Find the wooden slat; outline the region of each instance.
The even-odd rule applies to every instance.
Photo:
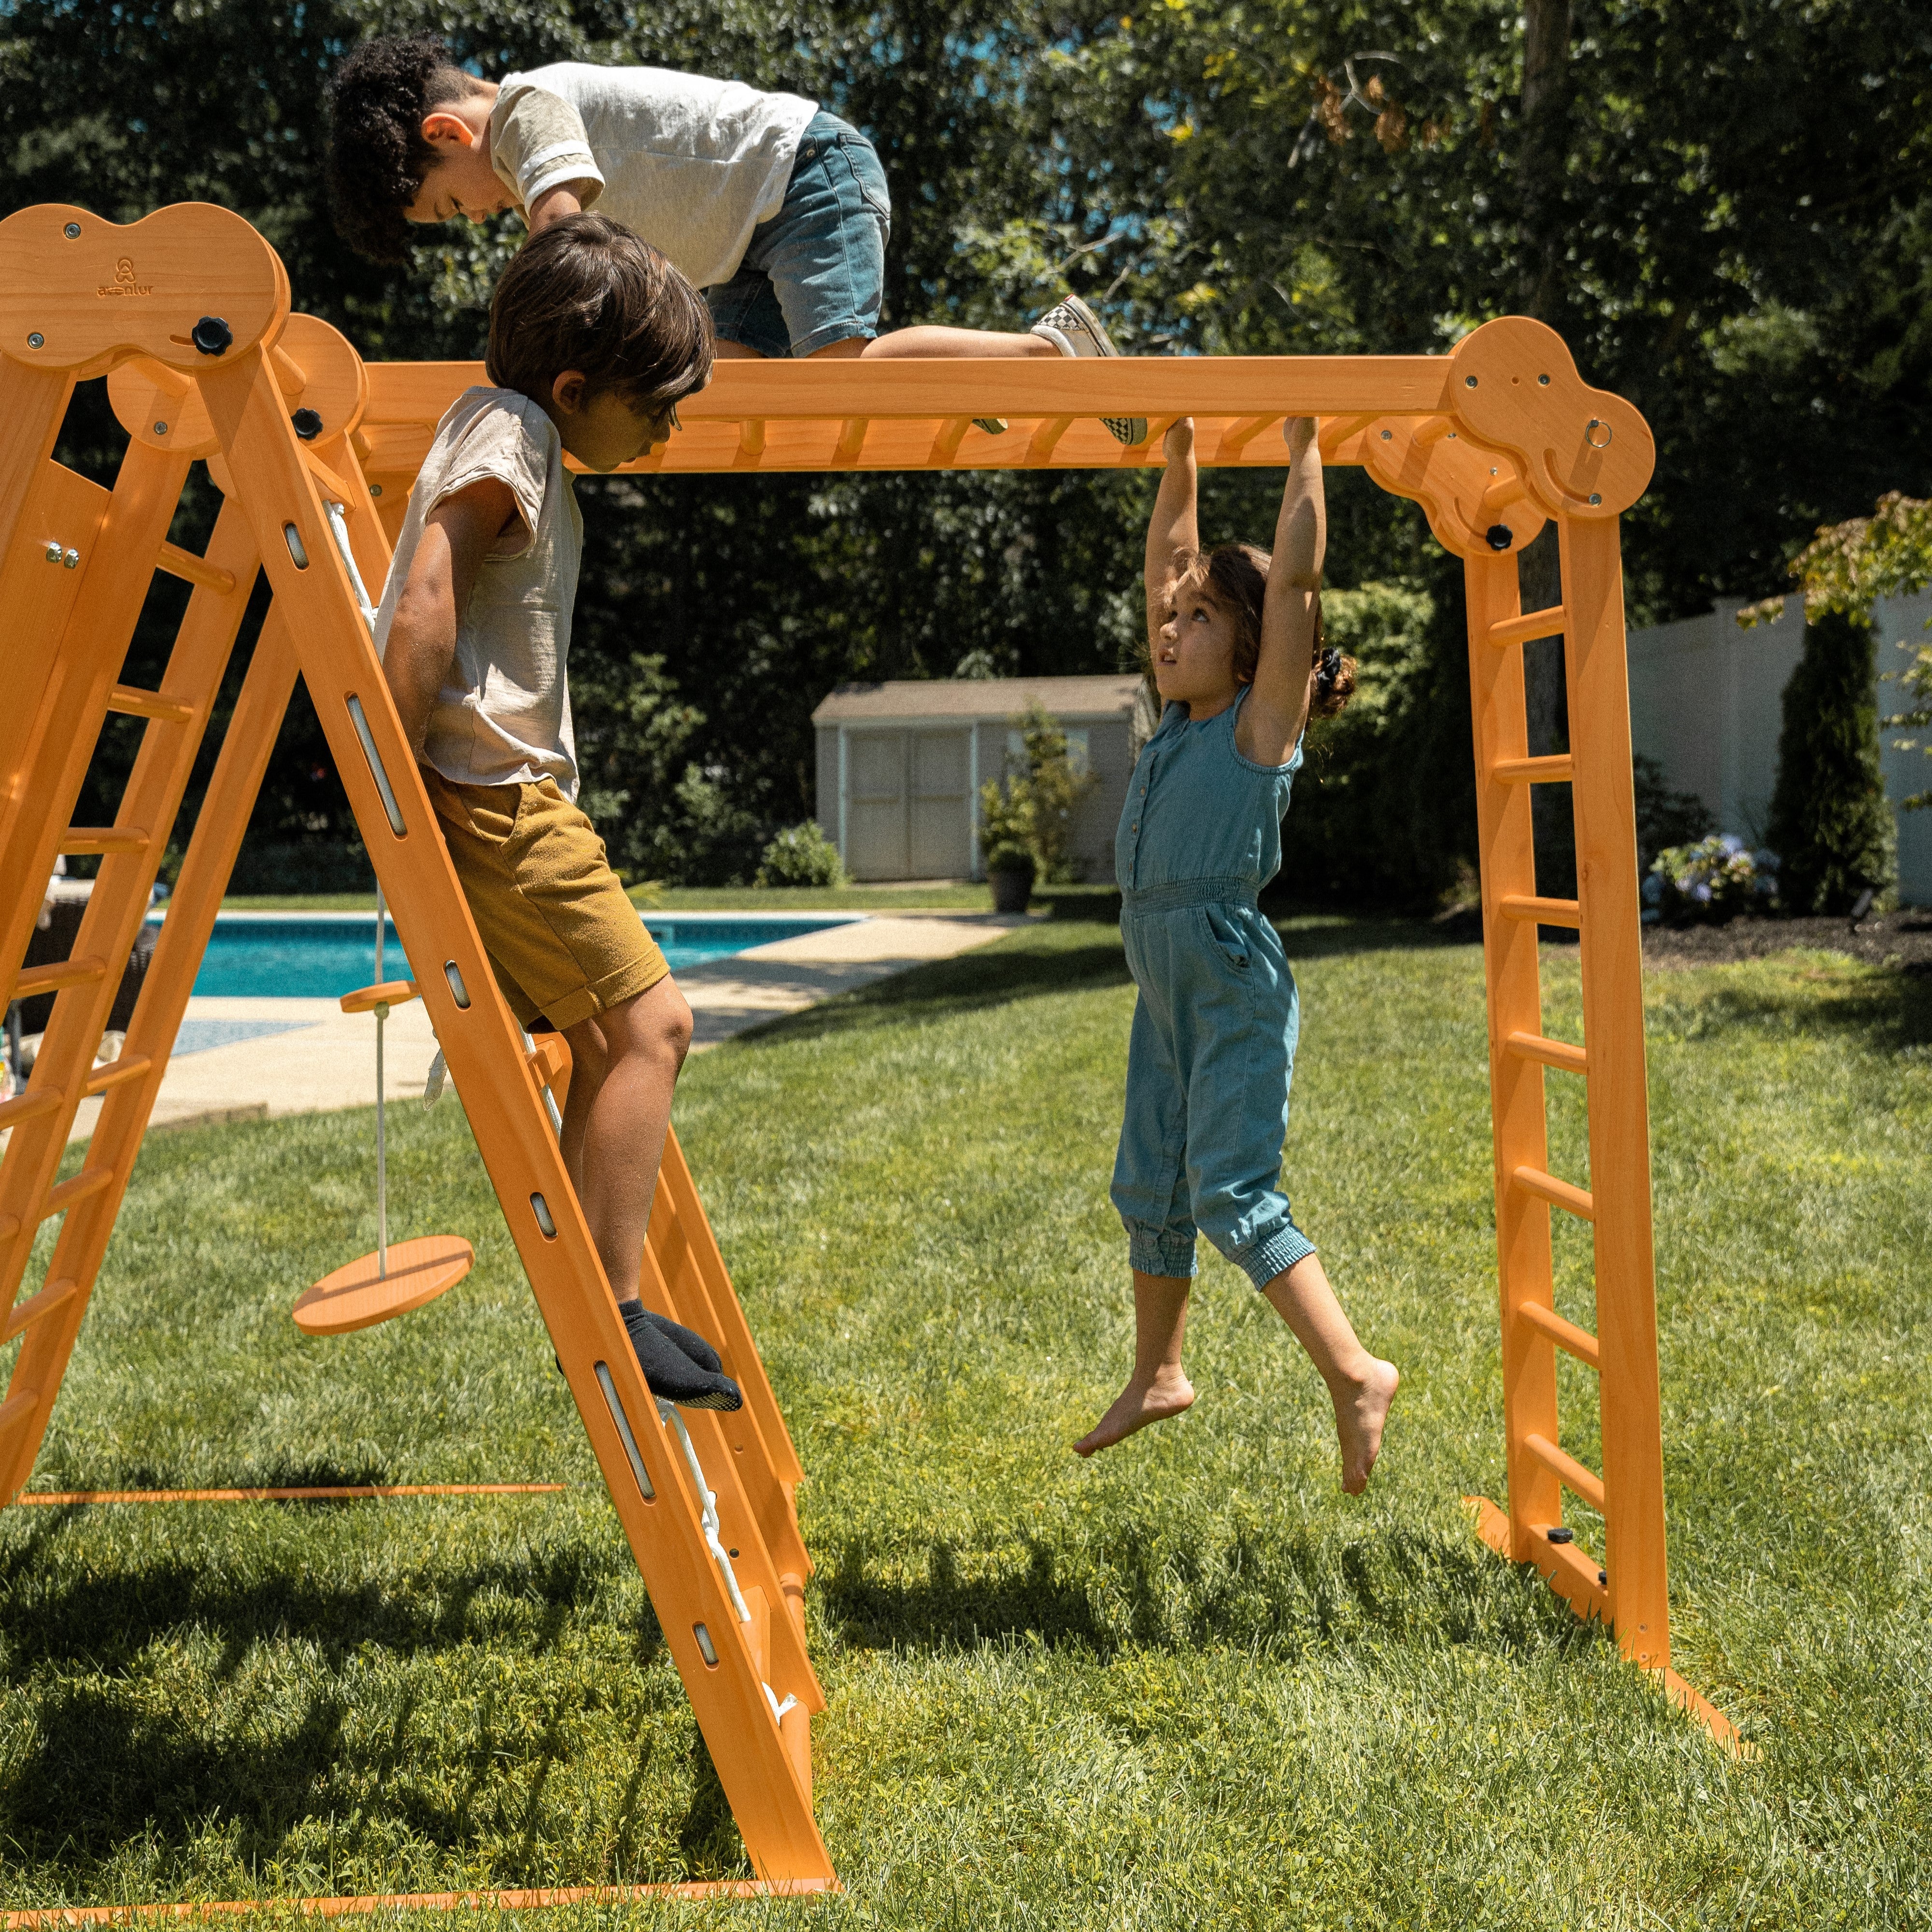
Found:
[[[1516,1186],[1585,1220],[1595,1220],[1595,1206],[1591,1194],[1539,1169],[1523,1164],[1514,1168],[1511,1178]]]
[[[24,969],[19,975],[10,998],[14,1000],[23,1000],[69,986],[87,983],[102,977],[106,971],[105,962],[98,957],[88,956]]]
[[[1514,1031],[1505,1038],[1505,1049],[1515,1057],[1537,1062],[1557,1070],[1586,1076],[1589,1070],[1588,1054],[1584,1047],[1522,1031]]]
[[[157,556],[158,568],[178,578],[224,596],[234,592],[236,580],[231,572],[208,563],[203,558],[171,542],[164,542]]]
[[[113,1061],[96,1067],[90,1074],[83,1087],[83,1097],[94,1097],[147,1073],[153,1064],[147,1054],[124,1054]]]
[[[1592,1368],[1600,1370],[1600,1352],[1598,1338],[1539,1303],[1527,1301],[1517,1304],[1517,1316],[1540,1331],[1561,1348]]]
[[[1601,1480],[1544,1436],[1532,1432],[1524,1438],[1524,1448],[1571,1490],[1602,1514],[1605,1508],[1605,1490]]]
[[[1504,783],[1552,783],[1571,782],[1574,772],[1574,760],[1569,754],[1548,756],[1499,760],[1490,768],[1491,778]]]
[[[62,1102],[60,1093],[50,1089],[20,1094],[0,1103],[0,1129],[10,1128],[57,1110]]]
[[[136,827],[92,828],[71,826],[62,837],[58,850],[64,855],[86,856],[142,852],[147,848],[149,837],[145,829]]]
[[[325,494],[346,508],[355,505],[364,493],[356,491],[334,471],[304,447],[302,458],[310,473]]]
[[[950,418],[943,422],[934,440],[928,460],[929,466],[940,467],[948,466],[953,462],[967,430],[971,427],[971,418],[962,416]]]
[[[1040,424],[1028,446],[1027,459],[1029,464],[1044,464],[1051,457],[1055,447],[1074,420],[1070,416],[1048,418]]]
[[[1577,928],[1580,927],[1580,910],[1577,901],[1508,894],[1498,901],[1499,910],[1504,916],[1518,920]]]
[[[110,712],[122,715],[139,716],[162,722],[185,723],[194,716],[194,707],[189,703],[130,686],[116,685],[110,693],[107,708]]]
[[[1228,463],[1239,457],[1247,445],[1271,424],[1282,419],[1276,415],[1253,416],[1237,422],[1222,431],[1217,448],[1217,460]]]
[[[1500,647],[1564,633],[1566,626],[1566,608],[1560,604],[1496,622],[1490,626],[1486,634],[1491,644]]]
[[[842,463],[855,462],[862,451],[870,424],[869,418],[854,417],[845,419],[842,423],[835,452],[836,460]]]
[[[40,1217],[46,1220],[108,1186],[114,1178],[113,1169],[104,1166],[87,1168],[48,1192]]]
[[[27,1420],[36,1411],[40,1400],[38,1390],[23,1388],[0,1404],[0,1441],[3,1441],[18,1426]]]
[[[0,1344],[14,1340],[30,1325],[70,1301],[76,1292],[76,1282],[64,1278],[50,1283],[34,1294],[15,1305],[0,1336]]]
[[[739,442],[740,458],[749,461],[762,454],[766,446],[766,426],[763,419],[749,418],[741,424]]]

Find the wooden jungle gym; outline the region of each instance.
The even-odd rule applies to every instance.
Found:
[[[418,982],[382,990],[424,1000],[610,1492],[762,1886],[818,1889],[837,1882],[812,1810],[809,1716],[824,1707],[804,1640],[805,1553],[793,1499],[802,1472],[675,1138],[667,1150],[641,1294],[714,1339],[747,1400],[736,1415],[691,1414],[688,1448],[648,1394],[564,1169],[543,1090],[562,1072],[553,1050],[530,1051],[496,986],[390,700],[358,592],[382,585],[408,493],[440,415],[483,372],[474,364],[367,365],[328,324],[297,314],[277,254],[238,215],[188,203],[118,227],[75,207],[32,207],[0,221],[0,585],[10,722],[0,744],[0,969],[8,999],[56,994],[28,1088],[0,1106],[0,1312],[20,1346],[0,1412],[0,1498],[11,1502],[28,1478],[286,705],[304,679]],[[1618,526],[1652,472],[1652,440],[1634,407],[1582,383],[1561,339],[1535,322],[1508,317],[1481,326],[1445,356],[722,364],[665,449],[631,466],[673,472],[1143,466],[1157,463],[1165,426],[1192,414],[1204,464],[1278,468],[1284,416],[1318,416],[1324,455],[1416,502],[1466,573],[1480,827],[1507,1438],[1508,1511],[1476,1498],[1481,1535],[1503,1556],[1532,1564],[1726,1743],[1730,1724],[1670,1671],[1637,887]],[[259,570],[273,593],[120,1057],[97,1069],[94,1054]],[[111,492],[52,460],[75,383],[101,376],[130,441]],[[56,854],[101,862],[71,958],[20,970]],[[1559,632],[1565,640],[1571,752],[1528,755],[1522,646]],[[186,580],[193,591],[158,690],[116,681],[154,571]],[[1576,838],[1576,900],[1537,896],[1529,788],[1570,785]],[[140,751],[111,826],[70,823],[107,714],[146,720]],[[1580,930],[1585,1038],[1573,1044],[1544,1033],[1538,925]],[[1552,1210],[1592,1226],[1598,1330],[1576,1327],[1552,1307]],[[1593,1474],[1559,1445],[1556,1351],[1599,1372],[1604,1470]],[[1588,1188],[1547,1171],[1544,1082],[1550,1071],[1586,1082]],[[168,541],[179,494],[194,461],[206,461],[225,500],[204,555]],[[1516,558],[1552,518],[1561,542],[1563,605],[1522,614]],[[104,1102],[79,1172],[56,1179],[77,1106],[95,1094]],[[1564,1487],[1602,1517],[1600,1562],[1562,1525]],[[63,1217],[43,1282],[17,1299],[41,1224]],[[1146,416],[1148,440],[1123,452],[1097,418]],[[997,414],[1012,426],[996,437],[972,422]]]

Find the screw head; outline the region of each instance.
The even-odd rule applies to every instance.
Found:
[[[76,568],[80,560],[80,554],[76,548],[69,548],[64,551],[62,560],[64,567],[70,570]]]
[[[1546,374],[1539,375],[1538,381],[1540,386],[1550,386],[1550,377]]]
[[[1478,386],[1478,378],[1473,374],[1466,377],[1466,387],[1473,390]]]
[[[1384,429],[1380,432],[1381,440],[1391,440],[1393,432],[1388,429]]]
[[[71,239],[78,238],[82,232],[80,225],[76,222],[69,221],[64,226],[63,232],[66,238]]]
[[[1602,501],[1600,493],[1592,493],[1588,500],[1591,506],[1600,506]]]
[[[382,485],[378,484],[370,485],[370,494],[373,498],[380,498],[383,493]]]
[[[158,435],[164,435],[168,433],[169,426],[165,421],[156,421],[153,425],[153,432]]]
[[[45,346],[44,336],[38,332],[30,332],[27,338],[27,344],[29,349],[38,350]]]
[[[56,564],[60,562],[62,554],[62,547],[57,541],[47,544],[45,550],[45,560],[52,564]]]

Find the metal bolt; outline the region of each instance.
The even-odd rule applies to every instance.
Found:
[[[370,485],[370,494],[373,498],[379,498],[383,494],[382,486],[379,484]]]
[[[44,337],[38,331],[29,334],[27,339],[28,345],[30,349],[38,350],[44,346]]]
[[[68,548],[63,554],[62,560],[65,568],[71,570],[76,568],[80,560],[80,554],[76,548]]]
[[[1466,387],[1473,389],[1478,386],[1478,378],[1473,374],[1466,377]]]
[[[1600,506],[1603,500],[1600,493],[1592,493],[1588,500],[1591,506]]]
[[[1551,379],[1546,374],[1538,376],[1538,380],[1540,386],[1549,386]]]
[[[168,424],[164,421],[156,421],[153,426],[154,433],[158,435],[165,435],[168,431]]]
[[[1392,440],[1392,430],[1384,429],[1380,434],[1382,440]]]
[[[46,544],[44,559],[51,564],[59,563],[62,555],[62,547],[57,541]]]
[[[70,221],[64,225],[64,233],[66,238],[71,239],[79,238],[82,231],[80,224],[76,222]]]

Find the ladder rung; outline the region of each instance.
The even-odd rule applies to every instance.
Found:
[[[1538,1169],[1522,1164],[1514,1168],[1511,1178],[1516,1186],[1585,1220],[1594,1220],[1596,1210],[1592,1194]]]
[[[112,1166],[87,1167],[68,1180],[52,1189],[46,1196],[40,1217],[44,1221],[110,1185],[115,1175]]]
[[[971,425],[971,418],[962,416],[945,419],[937,434],[928,458],[929,465],[938,466],[950,465],[955,459],[966,432]]]
[[[1566,625],[1566,608],[1561,604],[1492,624],[1487,634],[1490,644],[1500,647],[1563,633]]]
[[[1544,757],[1499,760],[1490,766],[1490,776],[1499,782],[1507,783],[1552,783],[1571,782],[1573,776],[1574,759],[1569,754]]]
[[[96,1096],[148,1072],[152,1064],[148,1055],[128,1054],[93,1070],[85,1083],[82,1093],[85,1097]]]
[[[22,1000],[102,978],[106,972],[105,962],[97,956],[88,956],[24,969],[19,976],[10,997],[15,1000]]]
[[[836,450],[836,459],[844,463],[856,460],[862,452],[870,425],[870,419],[865,418],[846,418],[842,424]]]
[[[766,442],[766,422],[762,418],[748,418],[741,422],[738,455],[743,459],[755,458],[764,454]]]
[[[1220,460],[1238,456],[1252,441],[1271,424],[1281,419],[1278,415],[1250,417],[1231,424],[1222,434],[1216,453]]]
[[[3,1440],[13,1430],[35,1412],[40,1400],[38,1390],[24,1388],[0,1405],[0,1440]]]
[[[346,509],[353,506],[356,496],[350,485],[332,470],[304,448],[302,458],[314,480]]]
[[[1504,917],[1580,929],[1580,908],[1577,901],[1517,895],[1504,896],[1499,902],[1499,909]]]
[[[136,853],[146,850],[149,841],[146,830],[136,827],[90,828],[71,826],[63,836],[58,850],[64,855],[85,856]]]
[[[1587,1051],[1582,1046],[1522,1031],[1510,1033],[1505,1042],[1506,1050],[1516,1058],[1538,1062],[1557,1070],[1586,1076],[1588,1071]]]
[[[1558,1446],[1539,1434],[1528,1433],[1523,1438],[1523,1448],[1573,1491],[1601,1514],[1605,1513],[1605,1493],[1602,1481]]]
[[[1028,452],[1028,462],[1043,464],[1050,458],[1053,451],[1074,418],[1063,416],[1048,418],[1041,422],[1030,443]]]
[[[106,707],[112,713],[139,716],[167,723],[185,723],[193,719],[195,706],[187,702],[130,686],[117,685],[111,691]]]
[[[232,573],[208,562],[205,559],[170,542],[162,543],[156,560],[159,568],[194,585],[225,596],[233,592],[237,583]]]
[[[34,1294],[15,1305],[0,1336],[0,1344],[13,1340],[31,1325],[73,1299],[78,1285],[72,1280],[64,1278],[48,1284]]]
[[[62,1098],[58,1090],[47,1090],[18,1094],[0,1103],[0,1129],[8,1128],[58,1110]]]
[[[1542,1305],[1528,1300],[1518,1304],[1516,1312],[1519,1316],[1578,1360],[1600,1372],[1600,1349],[1598,1338]]]

